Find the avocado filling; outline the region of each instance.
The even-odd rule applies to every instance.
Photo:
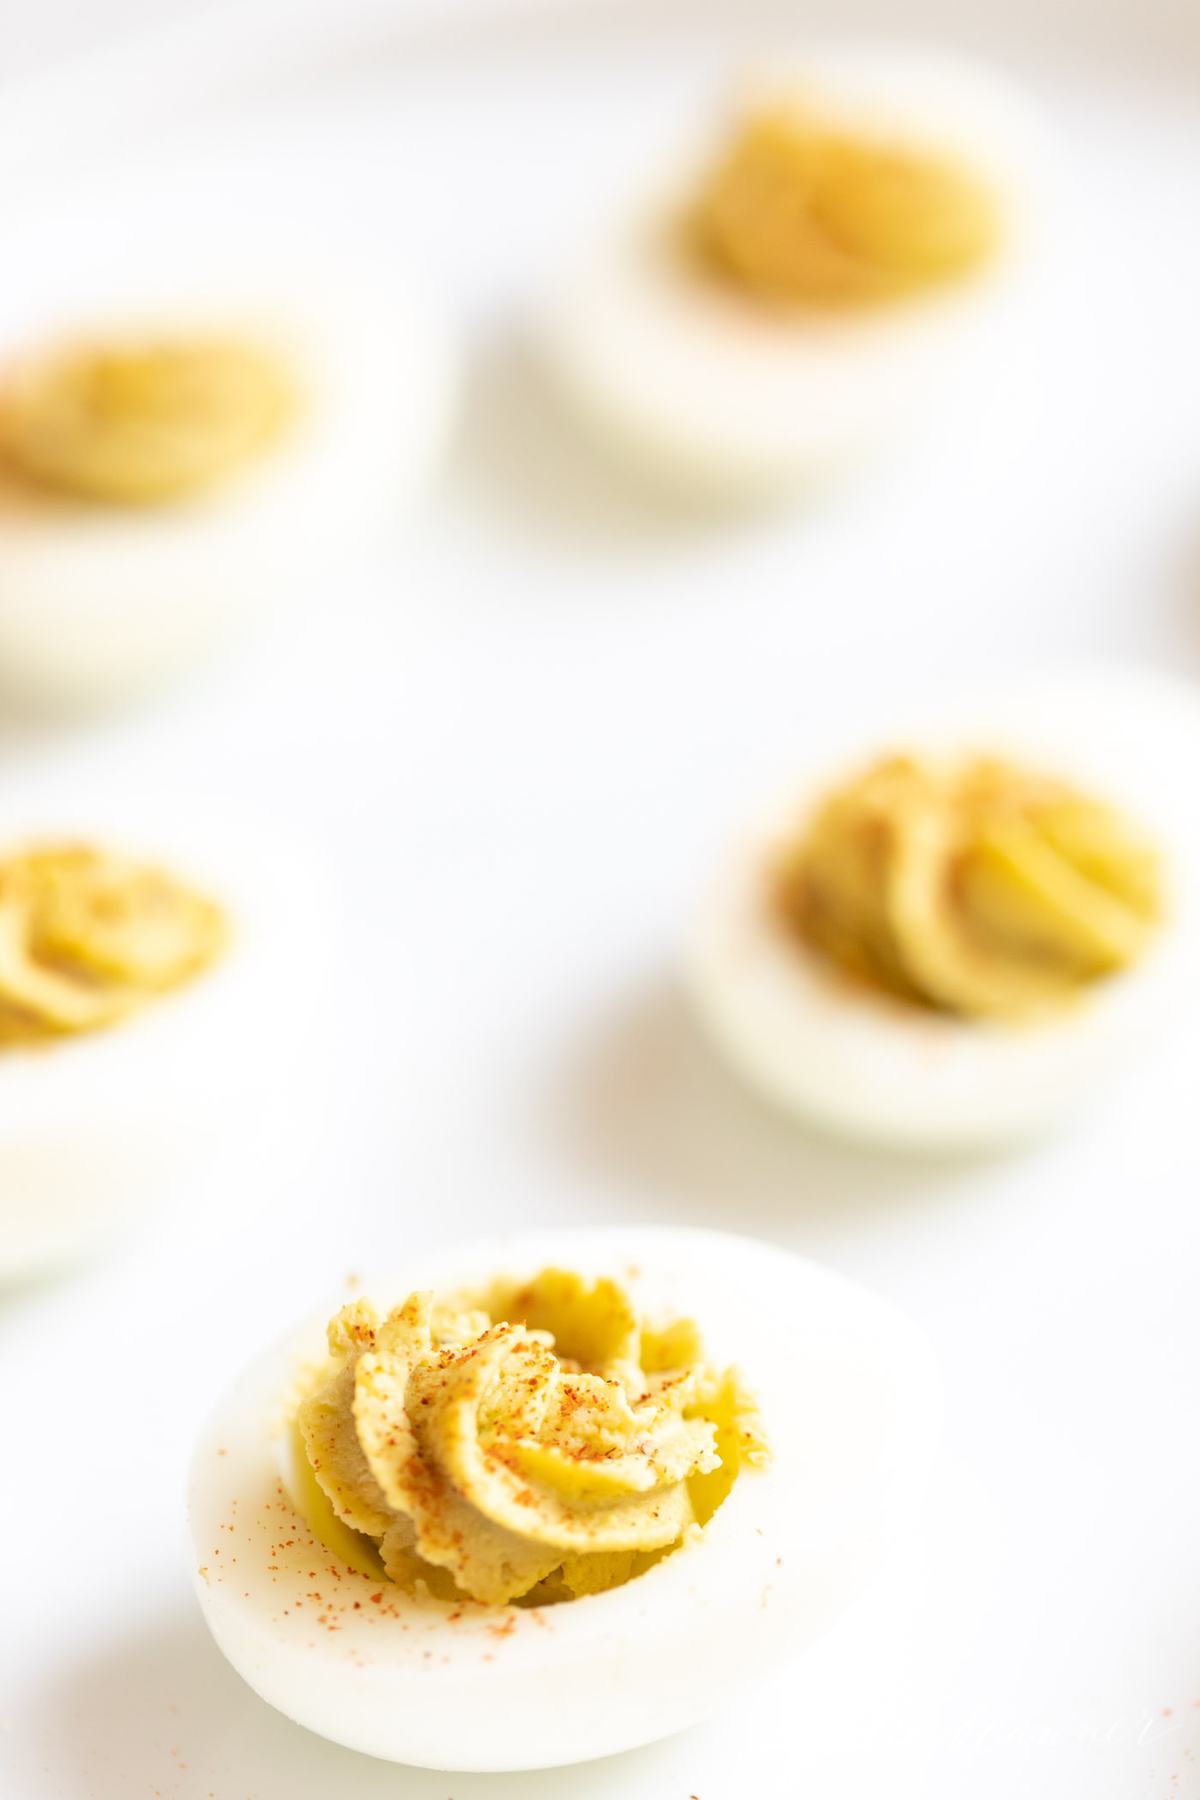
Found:
[[[292,407],[290,383],[274,357],[258,345],[228,337],[162,337],[71,344],[19,368],[0,391],[0,449],[11,470],[20,478],[54,495],[113,505],[149,506],[192,496],[251,462],[274,439]]]
[[[189,980],[216,958],[226,939],[225,922],[215,904],[159,869],[83,845],[40,846],[0,862],[0,1045],[44,1043],[113,1025],[155,997]]]
[[[753,1404],[734,1371],[711,1366],[691,1320],[653,1326],[639,1317],[623,1287],[548,1268],[527,1283],[499,1282],[484,1293],[441,1297],[418,1291],[383,1319],[364,1301],[345,1307],[328,1326],[328,1361],[308,1376],[295,1412],[298,1455],[292,1495],[315,1533],[362,1571],[378,1569],[404,1589],[495,1604],[550,1604],[609,1589],[632,1579],[704,1527],[746,1466],[763,1462],[767,1453]]]
[[[697,248],[711,267],[746,294],[773,303],[831,309],[863,308],[961,280],[983,267],[995,253],[1001,232],[996,194],[975,174],[942,152],[858,136],[800,103],[749,113],[708,178],[693,213],[693,232]]]
[[[826,798],[806,831],[785,849],[771,878],[785,925],[836,966],[871,986],[918,1005],[968,1017],[1014,1019],[1067,1006],[1089,987],[1129,967],[1143,955],[1163,915],[1159,856],[1133,823],[1105,804],[1051,778],[985,756],[946,766],[898,755],[878,762]]]

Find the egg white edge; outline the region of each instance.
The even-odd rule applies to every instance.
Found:
[[[332,1579],[341,1601],[360,1589],[364,1607],[318,1652],[319,1636],[281,1645],[265,1589],[250,1599],[239,1593],[242,1577],[218,1581],[213,1550],[241,1547],[223,1529],[244,1505],[276,1493],[283,1465],[269,1435],[301,1355],[320,1352],[325,1314],[261,1360],[217,1409],[199,1440],[190,1485],[197,1595],[219,1646],[260,1695],[310,1729],[375,1755],[428,1767],[491,1770],[554,1766],[618,1751],[682,1729],[774,1662],[808,1650],[855,1599],[915,1518],[940,1432],[940,1390],[930,1348],[909,1322],[862,1291],[786,1252],[729,1234],[639,1227],[538,1232],[415,1258],[400,1280],[362,1289],[389,1305],[414,1286],[455,1287],[558,1262],[591,1273],[637,1265],[662,1303],[697,1318],[715,1359],[737,1361],[760,1400],[774,1458],[769,1470],[746,1472],[696,1544],[677,1551],[627,1587],[544,1612],[400,1600],[396,1619],[372,1617],[372,1583],[346,1569]],[[868,1427],[837,1410],[820,1419],[821,1393],[796,1395],[786,1379],[807,1330],[814,1371],[832,1383],[844,1351],[843,1382],[864,1381],[883,1412]],[[713,1331],[721,1296],[742,1279],[754,1290],[723,1329]],[[770,1303],[818,1312],[816,1324],[769,1328]],[[260,1519],[243,1554],[257,1565],[270,1532]],[[820,1472],[828,1485],[822,1501],[806,1514],[805,1496]],[[605,1722],[605,1692],[617,1696],[618,1719]],[[305,1530],[284,1500],[285,1528]],[[277,1598],[302,1597],[304,1575]]]

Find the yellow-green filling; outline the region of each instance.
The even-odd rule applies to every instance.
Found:
[[[1014,1018],[1067,1005],[1089,986],[1131,965],[1143,954],[1160,921],[1163,901],[1159,856],[1137,827],[1116,810],[1057,781],[984,756],[948,766],[896,756],[879,762],[827,797],[804,834],[787,846],[773,875],[787,926],[848,973],[913,1003],[967,1016]]]
[[[363,1301],[344,1308],[329,1325],[329,1360],[305,1379],[294,1417],[300,1455],[292,1493],[314,1532],[354,1567],[383,1572],[401,1588],[491,1603],[550,1604],[602,1591],[634,1578],[705,1526],[745,1467],[767,1455],[756,1412],[735,1371],[710,1366],[694,1324],[680,1319],[658,1328],[641,1319],[620,1285],[548,1268],[528,1283],[498,1282],[482,1294],[412,1295],[383,1320]]]
[[[194,495],[254,459],[276,435],[292,406],[291,380],[274,355],[253,342],[222,336],[165,336],[70,344],[15,371],[0,392],[0,450],[13,473],[52,494],[114,505],[153,505]]]
[[[693,232],[699,251],[717,271],[744,292],[767,301],[826,308],[858,308],[957,281],[979,269],[994,255],[1001,234],[997,197],[980,177],[945,154],[911,145],[857,135],[802,104],[751,111],[711,172],[693,210]]]
[[[67,844],[40,846],[0,861],[0,1045],[47,1042],[112,1025],[157,996],[194,977],[216,957],[226,940],[226,924],[218,906],[165,871],[88,846]]]

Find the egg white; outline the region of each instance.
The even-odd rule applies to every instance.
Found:
[[[1106,1081],[1200,1000],[1200,800],[1190,772],[1200,765],[1200,691],[1164,676],[1098,673],[1041,680],[944,708],[940,719],[904,725],[811,774],[724,863],[688,947],[686,974],[697,1013],[716,1047],[753,1087],[786,1110],[839,1133],[917,1150],[978,1150],[1035,1135],[1104,1091]],[[1146,955],[1132,967],[1085,989],[1076,1005],[1050,1018],[1019,1024],[972,1021],[918,1009],[855,983],[781,925],[769,901],[767,868],[780,841],[793,837],[833,785],[877,754],[893,750],[956,754],[990,750],[1057,776],[1125,809],[1150,835],[1163,855],[1168,912]]]
[[[27,704],[87,707],[124,699],[186,669],[266,611],[284,613],[343,570],[352,571],[364,547],[410,510],[424,488],[447,438],[456,392],[454,361],[444,324],[402,275],[337,275],[286,262],[270,268],[173,267],[171,280],[111,283],[91,296],[37,293],[36,308],[21,293],[0,303],[0,365],[77,335],[230,331],[277,349],[296,389],[297,409],[260,453],[195,496],[147,507],[96,504],[48,495],[0,471],[0,685]]]
[[[378,1304],[394,1304],[413,1287],[455,1288],[554,1264],[627,1281],[640,1304],[697,1318],[714,1361],[736,1361],[759,1401],[773,1459],[767,1470],[746,1470],[700,1537],[621,1588],[550,1608],[489,1607],[413,1598],[352,1570],[313,1537],[288,1498],[288,1452],[280,1417],[298,1362],[322,1355],[324,1313],[252,1366],[217,1408],[198,1444],[190,1480],[190,1514],[198,1597],[215,1639],[236,1669],[263,1698],[299,1723],[341,1744],[393,1761],[440,1769],[496,1771],[552,1766],[595,1758],[672,1734],[722,1706],[737,1687],[814,1644],[910,1533],[941,1429],[939,1390],[930,1350],[912,1326],[884,1304],[809,1263],[759,1242],[717,1233],[642,1227],[544,1231],[416,1257],[389,1282],[363,1286]]]
[[[628,462],[666,487],[693,499],[736,502],[776,498],[900,438],[929,414],[938,398],[957,391],[1003,323],[1032,266],[1046,181],[1046,152],[1024,101],[1003,79],[960,58],[888,47],[819,50],[796,64],[793,83],[780,63],[745,84],[748,95],[786,93],[798,84],[825,98],[849,124],[955,155],[994,186],[1006,217],[1003,241],[992,261],[976,275],[922,295],[852,313],[775,309],[703,275],[678,251],[675,225],[712,154],[697,151],[665,202],[636,208],[549,298],[541,310],[539,332],[548,366],[577,412]]]
[[[219,903],[231,928],[228,946],[209,967],[112,1027],[37,1046],[0,1049],[0,1286],[41,1276],[86,1257],[131,1226],[148,1209],[194,1189],[222,1142],[252,1124],[298,1060],[300,1043],[318,1044],[327,978],[325,905],[309,867],[289,845],[271,838],[251,823],[204,817],[193,804],[130,804],[95,793],[83,798],[76,784],[0,797],[0,854],[28,843],[68,838],[91,842],[165,867]]]

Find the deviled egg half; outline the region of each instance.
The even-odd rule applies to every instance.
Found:
[[[307,589],[329,579],[413,505],[446,439],[456,383],[441,323],[404,283],[333,281],[309,268],[220,276],[205,267],[187,281],[112,288],[93,303],[39,294],[36,307],[10,299],[0,305],[0,683],[25,701],[88,704],[123,697],[185,667],[265,609],[296,607]]]
[[[725,1704],[736,1687],[814,1643],[892,1553],[903,1553],[940,1430],[938,1389],[928,1346],[898,1314],[836,1278],[776,1248],[719,1233],[641,1228],[542,1232],[424,1257],[255,1362],[214,1413],[195,1454],[189,1495],[198,1597],[217,1643],[251,1686],[292,1719],[342,1744],[391,1760],[440,1769],[513,1770],[588,1760],[672,1734]]]
[[[746,81],[723,135],[662,196],[643,204],[550,296],[540,331],[551,368],[571,401],[623,454],[676,490],[712,500],[765,498],[841,466],[911,428],[963,380],[970,354],[987,347],[1031,258],[1045,156],[1025,103],[1002,78],[954,57],[888,48],[824,50]]]
[[[785,1108],[841,1132],[924,1149],[983,1147],[1034,1134],[1098,1093],[1117,1066],[1141,1051],[1200,996],[1200,802],[1189,773],[1200,756],[1200,696],[1165,677],[1122,675],[1039,683],[899,730],[812,777],[725,863],[690,944],[687,976],[696,1007],[716,1046],[758,1090]]]
[[[322,951],[312,927],[313,899],[290,854],[270,847],[257,832],[202,823],[189,809],[185,825],[124,807],[61,802],[0,808],[0,1283],[27,1279],[82,1257],[130,1224],[147,1207],[185,1188],[209,1163],[213,1150],[257,1117],[292,1059],[301,1012],[312,1018],[320,1004]]]

